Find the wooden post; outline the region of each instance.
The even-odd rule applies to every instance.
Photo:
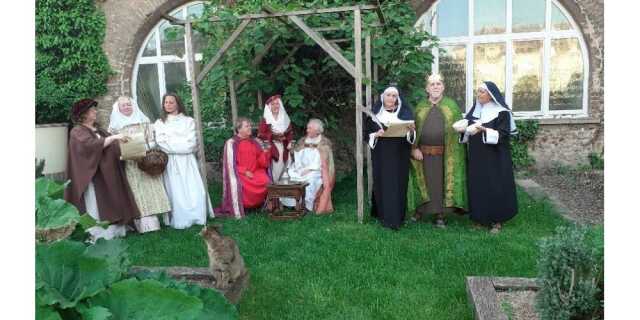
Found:
[[[367,34],[365,38],[365,69],[367,82],[366,87],[366,106],[370,111],[372,107],[372,82],[371,51],[371,34]],[[372,170],[372,166],[371,149],[366,145],[367,169],[367,194],[368,196],[367,201],[371,202],[372,196],[373,181]]]
[[[234,126],[236,122],[236,121],[238,117],[237,106],[237,98],[235,88],[235,81],[231,78],[229,78],[229,89],[230,91],[231,109],[232,122]]]
[[[258,90],[257,93],[257,103],[258,109],[261,109],[263,106],[263,94],[261,90]]]
[[[199,167],[205,190],[208,190],[206,166],[206,160],[204,152],[204,144],[202,128],[202,121],[200,112],[199,97],[199,92],[196,79],[195,66],[195,57],[193,49],[191,18],[187,18],[185,26],[186,43],[189,72],[189,81],[191,89],[192,97],[193,114],[196,126],[196,131],[198,146],[197,155],[199,163]]]
[[[206,65],[203,69],[198,75],[196,79],[197,79],[197,83],[200,83],[211,69],[220,62],[223,56],[226,52],[234,43],[247,26],[251,21],[251,18],[246,20],[243,20],[236,30],[232,34],[225,42],[221,48],[218,51],[212,60],[208,63]]]
[[[354,34],[355,56],[355,71],[356,115],[356,154],[357,176],[357,206],[358,222],[363,224],[364,208],[363,163],[363,148],[362,115],[362,54],[361,23],[361,12],[359,8],[355,8],[354,11]]]

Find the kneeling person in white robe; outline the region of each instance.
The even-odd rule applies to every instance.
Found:
[[[327,186],[323,186],[323,157],[320,149],[322,142],[329,144],[328,140],[322,136],[323,128],[323,123],[318,119],[311,119],[307,125],[307,136],[297,143],[294,149],[294,160],[287,169],[291,182],[308,182],[305,191],[305,207],[308,211],[329,212],[333,211],[330,198],[320,203],[316,204],[316,197],[326,193],[330,194],[333,186],[333,170],[325,169],[325,179]],[[295,202],[293,198],[281,198],[280,200],[283,205],[291,207],[295,206]],[[332,158],[332,154],[327,156]]]

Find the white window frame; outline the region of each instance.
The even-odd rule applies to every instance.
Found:
[[[161,43],[160,26],[166,21],[162,18],[149,32],[138,51],[135,62],[132,74],[131,88],[132,96],[137,101],[137,78],[140,65],[156,64],[158,75],[158,82],[160,97],[166,94],[166,83],[164,67],[165,63],[185,63],[185,78],[190,80],[190,73],[189,62],[186,56],[187,49],[185,39],[185,54],[182,58],[175,55],[161,55]],[[205,1],[194,1],[185,4],[173,10],[170,15],[173,15],[182,10],[182,16],[177,18],[186,20],[187,16],[187,8],[194,5],[205,4]],[[142,57],[143,53],[152,37],[155,37],[156,47],[156,52],[155,56]],[[202,61],[202,53],[195,53],[195,61]]]
[[[508,105],[512,105],[513,99],[513,86],[512,82],[513,64],[513,41],[520,41],[543,40],[543,53],[542,58],[543,64],[541,90],[541,111],[520,111],[514,112],[514,118],[519,119],[579,118],[588,117],[589,56],[584,38],[573,18],[557,0],[545,0],[545,27],[543,31],[536,32],[512,33],[512,0],[506,0],[506,30],[505,34],[474,35],[474,11],[475,0],[468,0],[468,35],[464,36],[443,38],[439,40],[439,47],[446,46],[465,46],[466,50],[465,68],[466,72],[466,104],[465,109],[468,111],[474,98],[473,78],[474,58],[473,48],[475,44],[486,43],[505,43],[506,56],[505,61],[505,99]],[[561,39],[577,37],[581,52],[583,67],[583,83],[582,108],[574,110],[549,110],[549,82],[551,46],[551,40]],[[551,27],[551,17],[553,4],[557,7],[570,23],[572,30],[553,31]],[[432,64],[433,72],[439,72],[439,55],[438,48],[433,48],[432,53],[434,57]],[[421,21],[435,9],[440,2],[445,0],[439,0],[434,3],[431,8],[418,19],[416,27],[423,22],[425,30],[427,21]],[[437,24],[438,16],[437,12],[433,16],[431,28],[433,34],[437,36]],[[422,45],[426,47],[427,43]]]

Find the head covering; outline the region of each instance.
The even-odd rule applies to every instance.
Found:
[[[396,103],[397,107],[393,113],[397,115],[398,119],[403,120],[414,120],[413,113],[411,109],[406,103],[403,108],[403,102],[399,90],[393,86],[388,86],[383,92],[380,96],[380,100],[375,103],[372,108],[372,113],[377,116],[379,116],[385,111],[383,107],[384,96],[390,92],[395,92],[398,94]]]
[[[131,115],[127,116],[121,113],[119,109],[119,99],[114,103],[112,107],[112,111],[110,116],[109,131],[115,130],[119,130],[126,126],[131,124],[148,123],[150,122],[149,118],[140,110],[138,106],[136,101],[129,97],[129,101],[131,102],[133,111],[132,111]]]
[[[71,116],[74,121],[79,121],[80,116],[85,112],[91,108],[97,106],[97,101],[90,99],[82,99],[74,103],[71,110]]]
[[[432,73],[427,79],[427,84],[430,84],[434,82],[442,82],[444,85],[444,80],[443,76],[439,73]]]
[[[490,94],[492,101],[481,106],[476,100],[473,113],[473,117],[478,118],[483,123],[489,122],[498,116],[499,112],[508,111],[510,115],[510,127],[511,135],[515,135],[518,133],[513,114],[506,103],[504,98],[496,84],[490,81],[485,81],[477,88],[486,90]]]
[[[272,131],[279,133],[284,133],[288,128],[290,124],[290,119],[285,109],[281,99],[280,100],[280,95],[276,95],[267,99],[264,109],[263,117],[267,124],[271,125]],[[275,119],[272,113],[270,104],[272,101],[276,101],[280,104],[280,108],[278,114],[278,119]]]

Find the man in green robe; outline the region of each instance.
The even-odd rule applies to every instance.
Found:
[[[452,127],[453,123],[462,119],[462,113],[456,102],[452,99],[444,96],[444,81],[441,75],[434,74],[427,78],[426,90],[429,95],[428,99],[418,104],[415,110],[416,140],[412,147],[412,156],[408,194],[408,208],[410,213],[415,211],[415,220],[420,220],[423,215],[431,214],[435,216],[437,227],[445,227],[445,214],[453,212],[462,213],[468,211],[468,205],[466,181],[466,173],[465,146],[459,143],[459,135]]]

